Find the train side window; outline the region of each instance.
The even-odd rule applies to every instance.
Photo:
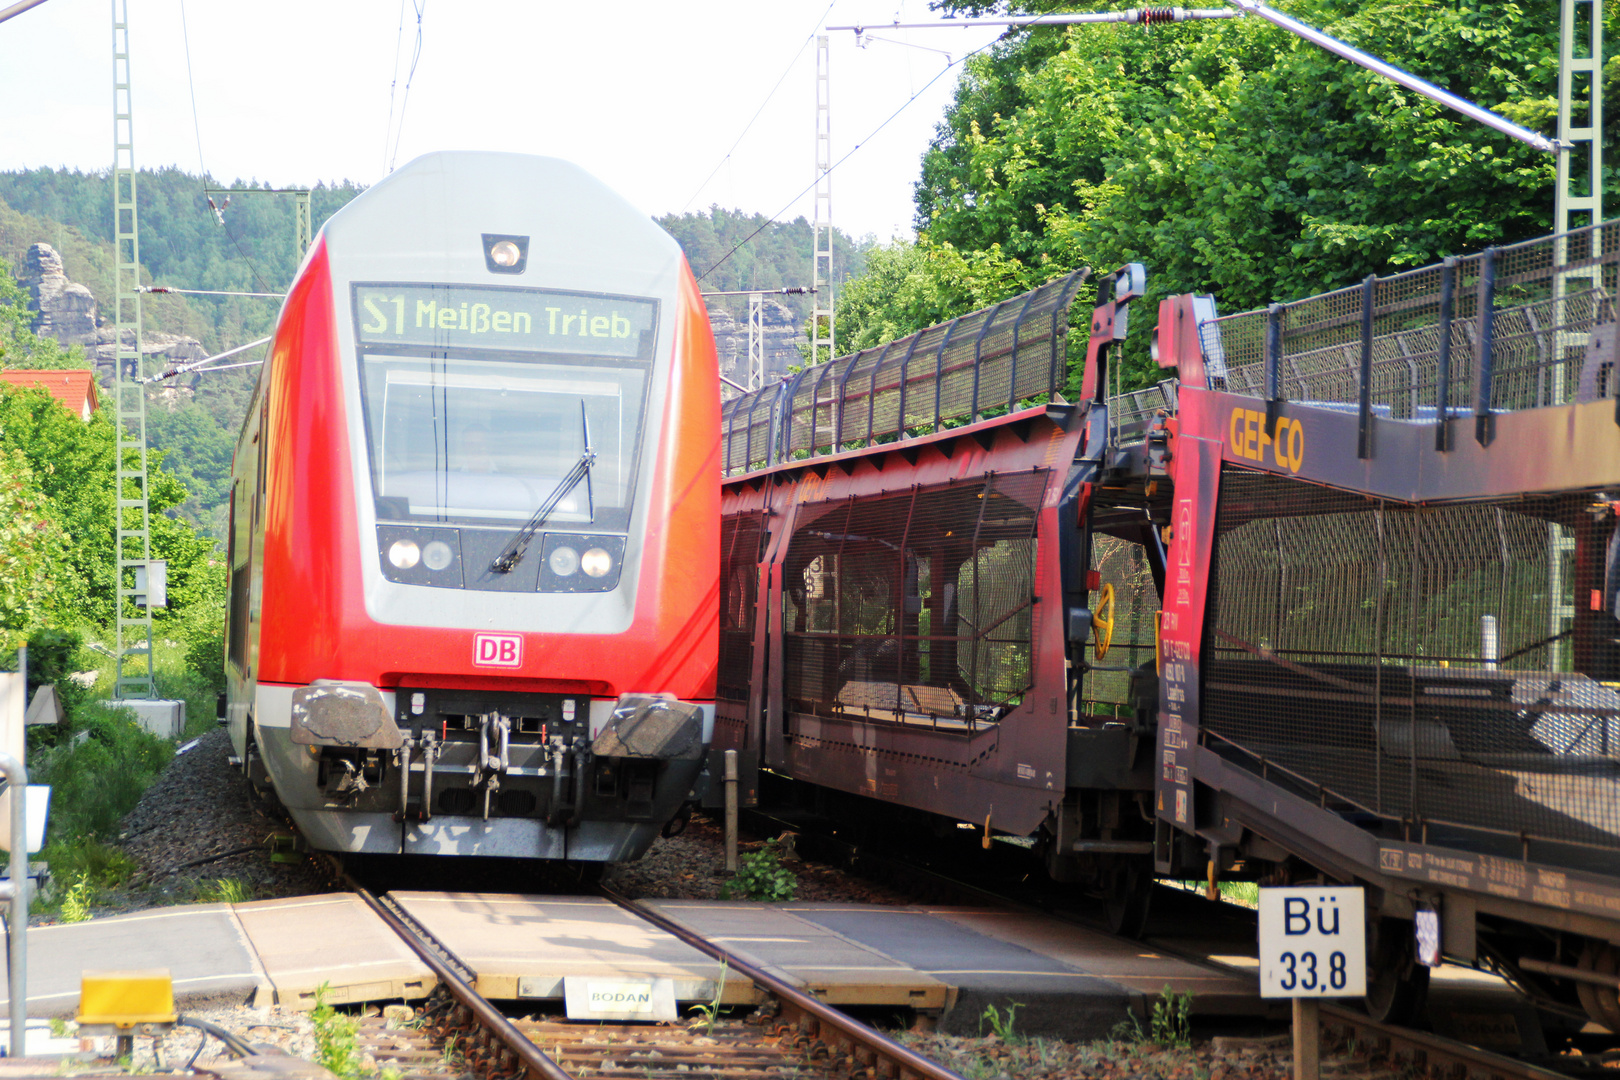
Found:
[[[239,479],[233,486],[230,501],[230,518],[228,546],[230,568],[229,583],[229,613],[227,659],[239,673],[246,670],[251,577],[252,525],[252,498]]]

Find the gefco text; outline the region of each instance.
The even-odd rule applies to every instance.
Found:
[[[1232,455],[1240,459],[1297,473],[1304,463],[1306,440],[1302,422],[1285,417],[1277,417],[1274,432],[1268,432],[1265,412],[1238,407],[1232,410],[1228,427],[1228,445]]]

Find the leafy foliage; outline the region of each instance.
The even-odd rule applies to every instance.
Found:
[[[50,577],[50,587],[61,592],[61,600],[49,611],[64,611],[67,603],[80,604],[77,614],[103,624],[112,617],[116,562],[114,556],[114,494],[115,436],[110,410],[100,410],[87,423],[70,413],[41,389],[0,386],[0,455],[10,454],[17,463],[6,475],[30,476],[43,500],[38,517],[60,531],[60,554],[47,561],[50,565],[65,564],[65,570]],[[153,558],[168,560],[169,608],[153,612],[158,623],[178,620],[192,605],[218,600],[224,592],[223,559],[215,554],[213,542],[164,512],[185,502],[188,493],[180,481],[162,467],[163,453],[149,454],[149,519]],[[4,528],[14,527],[21,517],[7,516]],[[52,535],[48,526],[35,532]]]
[[[48,499],[39,487],[25,455],[0,443],[0,654],[10,653],[26,642],[30,630],[69,611],[79,594],[71,574],[67,535],[51,515]]]
[[[728,971],[728,961],[722,959],[718,977],[715,981],[714,994],[709,1002],[695,1004],[689,1007],[689,1015],[696,1017],[691,1026],[694,1030],[699,1030],[706,1036],[710,1034],[722,1013],[722,1002]]]
[[[137,180],[143,281],[183,288],[274,293],[286,288],[297,268],[294,197],[265,192],[268,185],[240,180],[225,183],[172,168],[140,171]],[[51,242],[62,255],[67,276],[89,288],[103,311],[109,311],[113,284],[111,190],[108,174],[40,168],[0,173],[0,200],[10,211],[0,214],[0,257],[16,262],[32,242]],[[150,329],[195,336],[214,352],[267,334],[280,304],[272,299],[149,295],[143,299],[144,324]],[[312,224],[316,228],[363,189],[346,181],[316,186],[312,192]],[[258,194],[233,194],[221,226],[209,207],[205,187],[256,188]]]
[[[988,1023],[995,1037],[1004,1043],[1015,1043],[1022,1038],[1015,1033],[1014,1022],[1016,1013],[1019,1008],[1024,1007],[1024,1003],[1016,1002],[1008,1002],[1005,1013],[1001,1012],[994,1003],[987,1004],[980,1018],[980,1030],[982,1034],[984,1024]]]
[[[874,272],[906,266],[909,280],[887,303],[881,290],[852,283],[839,306],[840,323],[862,341],[914,330],[1087,264],[1104,273],[1133,260],[1148,265],[1150,291],[1133,320],[1126,383],[1136,386],[1159,377],[1145,353],[1159,298],[1186,291],[1213,292],[1224,311],[1242,310],[1543,233],[1551,226],[1553,160],[1253,18],[1162,27],[1100,26],[1037,29],[1010,38],[970,61],[950,110],[924,159],[917,195],[918,242],[871,261]],[[1527,125],[1550,132],[1555,110],[1558,15],[1551,0],[1468,7],[1441,0],[1296,0],[1289,13]],[[980,262],[974,280],[1006,289],[964,290],[962,263]],[[1605,82],[1620,85],[1620,65],[1609,65]]]
[[[196,897],[198,903],[213,903],[236,904],[245,903],[253,900],[253,890],[251,885],[240,878],[230,877],[221,877],[200,882]]]
[[[736,876],[721,889],[721,899],[743,899],[762,902],[792,901],[796,893],[797,877],[781,864],[778,839],[770,839],[759,850],[741,859]]]
[[[1149,1036],[1152,1043],[1171,1048],[1186,1048],[1191,1046],[1191,1028],[1190,1015],[1193,998],[1192,992],[1178,993],[1166,985],[1152,1007]]]
[[[678,241],[702,287],[705,291],[767,290],[812,286],[813,225],[802,216],[784,223],[770,221],[763,214],[729,210],[714,205],[702,213],[670,214],[654,220]],[[862,273],[873,239],[855,240],[836,228],[833,232],[833,275],[841,283]],[[807,294],[774,297],[802,320],[808,319],[816,298]],[[746,312],[746,297],[733,297],[714,300],[740,319]]]
[[[327,1002],[330,985],[324,982],[316,991],[316,1005],[311,1014],[318,1063],[338,1077],[348,1080],[362,1075],[360,1054],[357,1037],[359,1022],[353,1017],[339,1012]]]
[[[59,913],[62,923],[74,923],[88,920],[91,916],[97,890],[87,874],[81,873],[75,877],[62,900]]]
[[[35,782],[53,786],[46,860],[56,863],[53,853],[58,840],[72,844],[83,838],[104,838],[114,835],[119,819],[135,806],[144,790],[173,757],[172,745],[146,731],[128,710],[107,708],[94,702],[86,702],[73,719],[74,728],[89,735],[80,741],[70,741],[49,751],[33,753],[29,768]]]
[[[169,407],[158,405],[148,409],[147,429],[150,446],[163,452],[165,465],[187,491],[187,499],[173,507],[177,515],[201,525],[215,538],[226,536],[230,483],[230,471],[234,449],[234,439],[217,417],[198,401],[192,400]]]

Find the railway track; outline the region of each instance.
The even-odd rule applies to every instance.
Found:
[[[358,1047],[384,1068],[398,1068],[403,1078],[463,1075],[468,1068],[481,1076],[502,1080],[636,1077],[640,1080],[719,1078],[749,1080],[783,1077],[821,1078],[872,1077],[887,1080],[961,1080],[961,1076],[921,1056],[878,1031],[831,1008],[724,949],[606,889],[605,896],[725,964],[729,970],[751,980],[769,1000],[743,1022],[706,1014],[691,1022],[652,1024],[580,1024],[510,1018],[474,990],[471,972],[394,904],[356,886],[356,892],[438,976],[441,990],[424,1011],[424,1023],[413,1029],[388,1028],[380,1019],[364,1022],[356,1034]]]
[[[1428,1077],[1438,1080],[1566,1080],[1573,1075],[1587,1075],[1594,1069],[1612,1065],[1600,1055],[1571,1055],[1557,1059],[1561,1068],[1556,1070],[1411,1028],[1378,1022],[1352,1008],[1324,1001],[1320,1009],[1323,1056],[1336,1056],[1341,1067],[1357,1061],[1367,1067],[1369,1076]],[[853,872],[874,873],[884,879],[901,879],[925,894],[947,897],[971,904],[994,903],[1081,925],[1096,932],[1107,933],[1098,921],[1042,907],[941,873],[935,869],[817,832],[808,846],[837,850],[842,857],[834,860]],[[1159,937],[1143,939],[1155,949],[1193,963],[1239,972],[1243,971],[1191,952]],[[755,810],[748,812],[753,824],[767,832],[789,830],[803,834],[804,822],[789,822]]]

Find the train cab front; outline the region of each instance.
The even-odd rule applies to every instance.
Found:
[[[677,244],[635,208],[570,164],[516,154],[432,154],[391,175],[329,220],[312,267],[324,320],[277,363],[271,395],[263,633],[253,708],[253,735],[269,782],[313,848],[344,852],[492,856],[607,862],[636,859],[694,794],[712,729],[718,605],[718,397],[713,346],[701,297]]]
[[[360,853],[469,854],[592,862],[619,862],[640,856],[667,822],[678,816],[699,782],[713,709],[664,695],[627,694],[611,699],[569,694],[403,687],[387,694],[365,683],[322,681],[292,692],[289,737],[313,802],[300,816],[316,847]]]

